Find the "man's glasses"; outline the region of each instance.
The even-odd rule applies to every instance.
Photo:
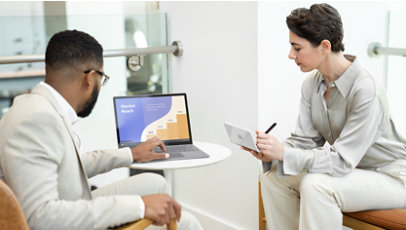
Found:
[[[95,71],[97,73],[102,76],[101,81],[101,85],[104,86],[105,86],[110,78],[110,77],[103,72],[99,71],[95,69],[90,69],[83,72],[86,74],[87,74],[91,72],[91,71]]]

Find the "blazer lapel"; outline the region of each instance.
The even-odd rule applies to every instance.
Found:
[[[55,110],[61,117],[63,121],[65,126],[69,133],[73,143],[77,157],[81,170],[84,176],[84,180],[89,190],[89,198],[91,198],[90,186],[88,182],[88,179],[86,171],[83,166],[80,155],[79,148],[74,140],[74,136],[71,124],[68,123],[61,110],[57,102],[51,92],[44,85],[38,84],[33,90],[31,93],[36,94],[43,96],[51,103]]]

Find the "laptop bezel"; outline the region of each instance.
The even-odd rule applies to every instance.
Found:
[[[188,125],[189,139],[188,141],[182,141],[185,139],[169,140],[162,140],[166,146],[176,145],[189,144],[193,144],[192,132],[191,131],[190,117],[188,105],[187,97],[186,93],[169,93],[165,94],[145,94],[141,95],[121,96],[113,96],[114,114],[116,127],[116,131],[117,141],[118,147],[122,147],[124,146],[120,146],[120,136],[118,120],[116,105],[116,100],[133,98],[137,98],[158,97],[166,97],[179,96],[183,96],[184,98],[185,105]],[[135,146],[143,142],[133,142],[130,146]]]

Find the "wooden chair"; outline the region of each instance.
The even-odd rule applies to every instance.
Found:
[[[7,184],[0,180],[0,229],[6,229],[25,230],[29,229],[22,210],[14,194],[11,190]]]
[[[386,210],[377,210],[363,211],[357,212],[343,213],[343,225],[347,227],[351,228],[355,230],[379,230],[383,229],[400,230],[406,230],[406,209],[388,209]]]
[[[142,219],[132,223],[130,223],[121,227],[117,228],[117,230],[142,230],[151,225],[152,225],[153,221],[149,219]],[[167,230],[177,230],[177,224],[175,219],[173,219],[167,226]]]
[[[259,230],[266,230],[266,219],[264,209],[262,197],[261,188],[261,182],[258,182],[258,196],[259,214]]]
[[[1,180],[0,181],[0,229],[26,230],[29,230],[24,214],[20,205],[14,194],[8,185]],[[141,230],[147,227],[153,223],[153,221],[148,219],[142,219],[135,222],[127,224],[123,226],[118,228],[118,230]],[[177,230],[176,220],[172,220],[167,226],[167,230]]]
[[[406,209],[389,209],[387,210],[376,210],[355,212],[343,213],[343,225],[347,227],[351,228],[355,230],[380,230],[384,229],[399,230],[406,230]],[[259,181],[259,189],[258,187],[259,195],[259,230],[266,230],[266,221],[262,198],[261,189],[261,185]]]

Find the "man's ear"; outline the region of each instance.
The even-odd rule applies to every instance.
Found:
[[[323,53],[329,53],[327,52],[331,51],[331,44],[329,40],[322,40],[320,44],[321,47],[323,51]]]
[[[95,80],[91,78],[95,78],[93,77],[94,71],[90,71],[89,73],[84,73],[85,75],[86,76],[82,78],[82,85],[87,88],[90,87],[91,83],[92,80]]]

